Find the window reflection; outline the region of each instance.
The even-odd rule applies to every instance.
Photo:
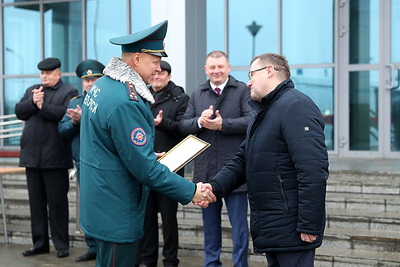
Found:
[[[391,8],[391,35],[390,35],[392,39],[391,42],[391,62],[394,63],[399,63],[400,61],[400,48],[399,50],[400,44],[400,22],[399,18],[400,10],[400,0],[392,0],[391,3],[392,7]]]
[[[131,30],[132,32],[136,32],[152,26],[151,23],[149,14],[151,14],[151,9],[150,0],[131,0]],[[140,10],[140,12],[137,11]]]
[[[224,4],[224,0],[207,0],[206,6],[207,10],[206,9],[207,14],[206,19],[206,27],[207,49],[207,53],[212,51],[217,50],[225,51],[225,36],[224,32],[225,18]]]
[[[350,7],[350,46],[349,57],[350,64],[355,64],[378,63],[379,59],[379,0],[353,0],[349,1]]]
[[[400,151],[400,115],[399,117],[400,111],[400,90],[397,88],[396,90],[392,90],[391,93],[391,131],[390,129],[391,135],[390,139],[391,141],[391,151]]]
[[[334,85],[333,81],[334,77],[334,72],[332,68],[318,68],[314,69],[291,69],[292,79],[295,85],[295,88],[309,96],[314,101],[321,111],[325,122],[325,140],[327,148],[330,150],[334,150]]]
[[[40,27],[39,6],[37,5],[11,7],[4,7],[4,25],[12,25],[12,27],[4,27],[4,73],[10,75],[19,75],[35,73],[37,70],[36,66],[40,59]],[[23,36],[24,42],[21,41],[21,36]],[[27,49],[27,45],[29,45],[29,49]]]
[[[74,72],[77,64],[79,63],[82,58],[82,19],[81,2],[66,2],[64,3],[46,4],[44,7],[45,45],[45,57],[58,57],[61,61],[61,70],[64,72]]]
[[[15,105],[20,101],[24,94],[27,88],[35,84],[39,84],[40,82],[39,74],[39,70],[36,69],[36,73],[38,73],[38,77],[36,78],[23,78],[9,79],[5,79],[4,83],[5,87],[5,93],[4,91],[6,102],[5,100],[4,107],[4,114],[6,115],[10,114],[14,114]]]
[[[379,132],[378,123],[378,87],[379,83],[378,76],[378,71],[361,71],[359,72],[350,72],[349,81],[349,85],[350,93],[349,98],[350,108],[349,106],[350,114],[349,124],[350,132],[350,150],[355,150],[378,151],[378,136]]]
[[[108,41],[111,38],[127,34],[127,20],[126,11],[116,11],[116,7],[124,7],[126,4],[126,0],[101,1],[89,0],[87,3],[87,58],[90,58],[98,60],[106,65],[112,57],[121,55],[121,46],[113,45]],[[117,12],[110,12],[110,10],[114,10]]]
[[[277,15],[278,13],[276,0],[254,0],[250,2],[246,1],[229,1],[228,10],[229,15],[228,30],[229,28],[228,39],[230,62],[232,66],[249,66],[249,63],[253,57],[253,44],[254,46],[254,55],[257,55],[268,52],[278,52],[277,41],[278,36],[277,33]],[[254,22],[261,27],[254,38],[247,26],[251,25]]]
[[[290,64],[309,64],[332,63],[333,59],[334,44],[333,40],[334,34],[333,35],[334,11],[334,0],[304,0],[300,1],[296,0],[282,0],[282,52],[288,59]]]

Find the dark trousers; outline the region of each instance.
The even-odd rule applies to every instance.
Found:
[[[266,255],[268,262],[268,267],[313,267],[314,265],[315,249],[311,249],[313,250],[298,251],[294,252],[276,252],[266,253]]]
[[[224,198],[228,213],[229,218],[232,228],[232,240],[233,244],[232,259],[235,267],[248,267],[248,242],[249,238],[247,216],[248,206],[247,193],[233,193],[225,197]],[[205,252],[204,266],[216,267],[217,266],[222,266],[220,259],[221,248],[222,244],[221,227],[221,220],[222,200],[218,200],[217,202],[210,204],[208,208],[203,208],[202,211],[204,231],[204,254]]]
[[[34,248],[49,250],[48,222],[50,225],[50,230],[53,243],[57,250],[69,248],[68,222],[69,218],[68,203],[68,198],[67,196],[69,188],[68,169],[38,169],[26,168],[27,185],[29,197],[31,221],[31,227],[33,244]]]
[[[151,191],[148,198],[144,226],[144,235],[140,241],[138,246],[137,263],[142,263],[148,266],[157,266],[159,247],[158,213],[158,210],[160,212],[162,221],[162,229],[164,244],[162,253],[164,258],[163,261],[164,266],[178,266],[179,262],[178,256],[178,245],[179,241],[178,234],[178,225],[176,216],[177,212],[177,202],[163,195],[153,191]]]
[[[96,263],[95,267],[134,267],[136,258],[137,242],[131,243],[114,243],[103,241],[104,240],[95,239],[96,243],[97,252]]]

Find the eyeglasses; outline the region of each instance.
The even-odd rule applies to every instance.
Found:
[[[279,69],[271,65],[267,65],[267,66],[251,71],[248,72],[248,76],[249,80],[251,80],[253,76],[254,73],[260,71],[261,71],[269,67],[270,66],[272,66],[273,67],[275,71],[279,71]]]

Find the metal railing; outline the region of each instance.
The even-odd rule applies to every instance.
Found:
[[[18,119],[17,118],[15,114],[12,114],[8,115],[1,115],[0,118],[0,139],[5,139],[14,137],[18,137],[22,135],[23,125],[24,127],[24,122]]]

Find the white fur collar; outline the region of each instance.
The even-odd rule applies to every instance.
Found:
[[[123,62],[117,57],[113,57],[109,62],[105,68],[103,73],[113,79],[119,81],[123,83],[130,82],[134,83],[137,93],[152,104],[155,102],[153,97],[150,91],[147,86],[137,72],[127,64]]]

